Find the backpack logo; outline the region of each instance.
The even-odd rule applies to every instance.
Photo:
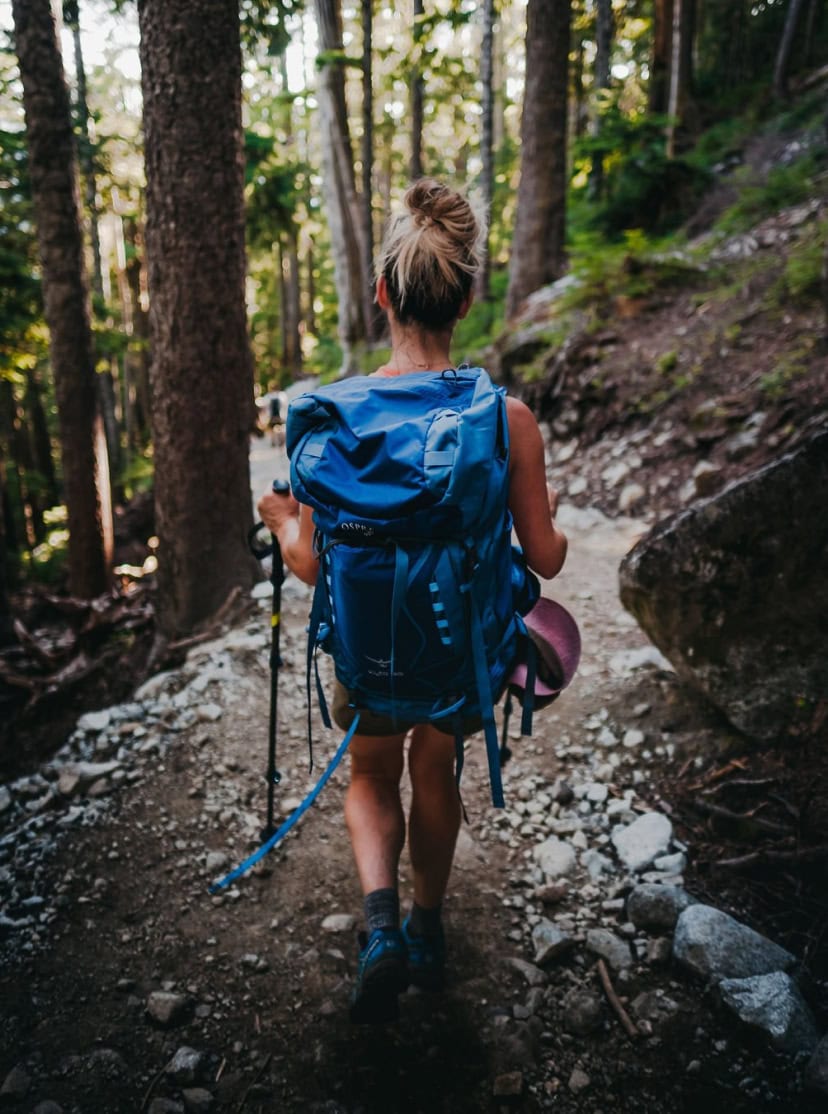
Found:
[[[376,532],[375,528],[367,524],[356,522],[345,522],[340,525],[339,529],[348,533],[366,537],[373,536]]]

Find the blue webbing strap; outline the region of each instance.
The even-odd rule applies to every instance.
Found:
[[[357,713],[339,747],[316,784],[302,802],[269,839],[264,842],[255,852],[232,871],[209,887],[210,894],[217,894],[253,867],[285,837],[314,802],[341,761],[357,729],[360,717]]]
[[[404,606],[408,583],[409,563],[409,557],[407,551],[397,542],[395,548],[395,561],[391,608],[390,660],[389,669],[389,691],[392,707],[392,719],[396,722],[395,674],[397,661],[396,650],[396,638],[399,619]]]
[[[313,770],[311,676],[315,661],[315,648],[319,630],[322,620],[327,589],[325,579],[324,559],[320,558],[319,568],[309,620],[306,659],[306,685],[309,770]],[[327,708],[322,695],[322,704],[325,716],[327,716]],[[319,681],[317,668],[317,694],[321,688]]]
[[[463,587],[469,596],[468,601],[475,680],[485,736],[493,806],[502,809],[505,805],[502,786],[499,744],[494,716],[493,703],[482,628],[478,607],[470,583]]]
[[[526,679],[522,703],[521,736],[528,736],[532,735],[532,724],[535,694],[535,686],[537,670],[537,649],[533,640],[527,634],[526,639]]]

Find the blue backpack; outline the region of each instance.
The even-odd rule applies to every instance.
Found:
[[[538,598],[540,585],[511,541],[511,517],[508,510],[509,446],[505,391],[494,386],[484,370],[477,368],[339,381],[295,399],[288,413],[286,441],[294,496],[314,509],[320,568],[311,611],[307,659],[308,733],[311,740],[311,686],[318,648],[332,653],[337,678],[348,692],[355,713],[350,728],[313,789],[281,826],[248,858],[209,889],[215,894],[246,872],[286,836],[318,796],[343,757],[365,708],[406,725],[418,722],[438,723],[456,736],[458,783],[463,765],[463,722],[470,717],[483,722],[493,803],[503,808],[501,761],[493,710],[518,656],[518,639],[527,632],[522,619]],[[531,638],[521,639],[527,668],[521,733],[531,733],[535,659]],[[324,723],[331,724],[317,672],[316,689]]]
[[[365,708],[405,726],[419,722],[435,723],[456,736],[458,780],[462,766],[463,721],[471,717],[483,722],[494,805],[503,807],[499,749],[493,711],[516,660],[519,635],[526,632],[521,617],[537,599],[539,585],[511,541],[511,517],[508,510],[509,446],[505,391],[494,386],[483,368],[343,380],[299,397],[289,409],[287,443],[294,497],[313,508],[320,568],[309,625],[308,683],[318,647],[332,654],[337,678],[346,689],[356,716]],[[325,722],[330,722],[317,676],[319,702]]]

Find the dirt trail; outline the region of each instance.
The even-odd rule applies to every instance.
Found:
[[[605,784],[610,799],[646,802],[649,772],[671,758],[682,727],[665,743],[663,719],[677,720],[672,681],[651,667],[632,672],[629,655],[647,644],[617,601],[617,564],[643,527],[638,523],[570,509],[562,515],[570,540],[570,559],[553,592],[577,614],[585,644],[581,673],[560,702],[539,714],[533,741],[512,741],[515,757],[505,771],[506,815],[492,813],[484,755],[479,741],[470,747],[462,790],[470,823],[462,830],[446,914],[453,981],[446,995],[405,994],[399,1024],[380,1030],[354,1028],[347,1023],[347,999],[356,963],[355,928],[347,922],[361,905],[340,813],[346,773],[340,770],[295,835],[258,870],[220,898],[208,897],[207,882],[249,850],[264,819],[267,710],[266,600],[231,648],[197,650],[186,679],[209,678],[190,722],[160,717],[165,743],[149,753],[133,788],[122,787],[100,823],[72,830],[33,872],[31,886],[54,910],[44,947],[12,932],[5,938],[0,987],[3,1005],[1,1079],[18,1068],[16,1109],[33,1110],[48,1099],[65,1111],[102,1112],[207,1110],[356,1112],[495,1111],[504,1101],[523,1110],[602,1111],[788,1110],[776,1084],[756,1086],[756,1069],[699,1008],[699,991],[670,970],[637,966],[617,984],[626,1000],[643,987],[674,998],[677,1011],[670,1024],[633,1045],[605,1004],[588,1037],[571,1032],[579,993],[598,988],[593,961],[581,946],[586,925],[617,922],[625,878],[611,869],[592,877],[579,866],[553,908],[577,943],[572,953],[543,972],[525,963],[532,959],[531,930],[541,913],[551,915],[533,884],[532,849],[551,831],[545,811],[565,831],[560,776],[573,786]],[[310,784],[305,753],[303,650],[309,592],[289,579],[284,592],[284,669],[280,690],[280,809],[286,813]],[[283,459],[259,441],[252,454],[254,492],[283,471]],[[339,741],[335,734],[320,732],[317,766]],[[177,1072],[164,1071],[182,1045],[196,1052]],[[619,741],[631,727],[644,727],[637,749]],[[596,738],[612,727],[617,740],[597,755]],[[151,1020],[147,1006],[172,1009],[173,1018]],[[340,914],[340,932],[321,928],[330,914]],[[583,795],[574,802],[584,817],[594,808]],[[11,869],[26,852],[8,849]],[[687,737],[698,735],[698,723],[687,721]],[[409,899],[405,864],[401,892]]]

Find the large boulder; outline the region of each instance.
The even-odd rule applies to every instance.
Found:
[[[773,740],[808,727],[820,702],[828,696],[828,594],[828,516],[825,512],[825,493],[828,488],[828,429],[811,437],[796,451],[727,487],[723,492],[657,525],[623,560],[620,572],[621,601],[685,681],[701,690],[738,730],[760,740]]]

